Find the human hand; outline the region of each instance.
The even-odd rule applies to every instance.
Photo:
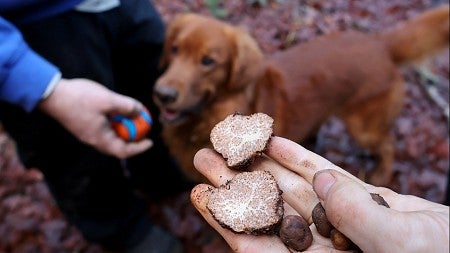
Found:
[[[286,139],[278,137],[273,137],[264,156],[251,165],[250,170],[263,170],[270,171],[276,179],[282,191],[286,209],[285,214],[297,214],[310,221],[313,208],[320,201],[325,208],[328,219],[335,227],[349,238],[365,252],[448,252],[449,246],[449,207],[428,201],[417,197],[398,194],[386,188],[372,186],[361,181],[357,178],[323,158]],[[191,201],[208,223],[221,234],[235,252],[291,252],[276,235],[269,235],[257,236],[242,234],[236,234],[227,229],[222,228],[214,219],[206,208],[209,196],[209,185],[199,184],[191,191]],[[220,185],[231,179],[237,172],[228,169],[222,157],[214,151],[207,149],[198,151],[194,159],[194,166],[215,186]],[[310,225],[314,237],[313,243],[305,252],[341,252],[333,248],[330,239],[320,236],[314,225]],[[369,193],[376,193],[381,195],[389,204],[391,208],[387,208],[374,202]]]
[[[120,138],[112,128],[109,119],[110,115],[117,114],[132,117],[138,115],[143,108],[143,105],[135,99],[118,94],[108,89],[93,81],[85,79],[61,79],[60,83],[56,86],[53,92],[45,99],[39,103],[39,108],[44,112],[54,118],[81,141],[94,147],[100,151],[121,158],[126,158],[140,153],[151,147],[152,143],[148,138],[137,142],[127,142]]]

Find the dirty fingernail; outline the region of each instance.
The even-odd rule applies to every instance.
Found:
[[[324,200],[325,199],[328,192],[332,185],[336,182],[336,178],[331,174],[329,170],[323,170],[315,173],[313,180],[313,188],[316,193],[320,199]]]

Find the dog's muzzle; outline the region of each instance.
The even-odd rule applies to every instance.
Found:
[[[173,103],[177,100],[178,96],[178,91],[174,88],[168,86],[162,85],[157,85],[156,87],[155,85],[154,94],[155,98],[162,104],[167,105]]]

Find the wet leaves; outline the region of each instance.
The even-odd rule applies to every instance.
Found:
[[[320,35],[340,30],[355,29],[370,32],[375,32],[394,25],[400,21],[413,16],[434,4],[449,3],[443,0],[378,0],[288,0],[268,1],[265,5],[253,4],[240,0],[228,0],[220,2],[220,7],[227,11],[226,20],[234,24],[244,27],[256,38],[264,53],[269,54],[288,47],[294,44],[310,40]],[[60,252],[100,252],[100,248],[85,241],[77,231],[69,225],[54,203],[39,171],[34,169],[25,170],[18,160],[11,142],[0,128],[0,252],[43,252],[47,253]],[[396,174],[391,188],[401,193],[412,194],[434,201],[441,201],[444,196],[449,165],[449,133],[447,123],[440,109],[427,97],[415,68],[405,66],[403,73],[406,80],[407,95],[403,110],[395,125],[394,132],[397,143],[395,167]],[[189,202],[188,194],[182,194],[177,197],[151,206],[149,212],[159,222],[181,238],[186,246],[187,252],[228,252],[225,244],[203,220]],[[368,171],[373,167],[374,162],[369,159],[348,136],[344,127],[337,119],[331,119],[320,131],[316,151],[355,174]],[[203,0],[159,0],[154,2],[166,22],[178,13],[189,11],[212,15]],[[448,104],[449,98],[449,60],[447,51],[432,58],[426,65],[429,70],[439,78],[436,87]]]

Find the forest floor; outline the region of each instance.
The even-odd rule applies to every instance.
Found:
[[[366,32],[376,32],[394,26],[403,20],[411,18],[434,5],[438,5],[449,1],[417,0],[298,0],[270,0],[266,1],[250,0],[207,1],[201,0],[175,1],[171,0],[153,1],[166,23],[178,13],[193,12],[209,15],[213,12],[224,20],[247,29],[257,41],[265,54],[270,54],[296,44],[311,40],[318,36],[340,30],[355,29]],[[449,168],[449,120],[445,115],[449,102],[449,51],[447,50],[430,58],[419,66],[405,66],[401,68],[406,84],[406,97],[401,115],[397,119],[393,132],[396,140],[395,162],[394,166],[395,176],[389,187],[402,194],[411,194],[436,202],[442,202],[446,191]],[[0,129],[0,253],[102,252],[99,246],[86,242],[77,230],[66,221],[56,206],[47,188],[40,172],[35,168],[25,169],[17,158],[14,143],[5,132]],[[178,196],[150,205],[149,212],[157,222],[178,236],[184,243],[186,252],[219,253],[229,251],[226,245],[208,226],[189,203],[189,192],[182,192]],[[349,137],[343,124],[337,119],[333,118],[322,127],[319,133],[317,146],[315,151],[354,174],[371,171],[374,162],[361,155],[362,151]],[[436,77],[436,81],[425,80],[421,71],[424,67]],[[221,2],[218,6],[208,7],[204,2]],[[431,95],[429,90],[437,89],[437,94]],[[442,106],[438,105],[442,99]]]

